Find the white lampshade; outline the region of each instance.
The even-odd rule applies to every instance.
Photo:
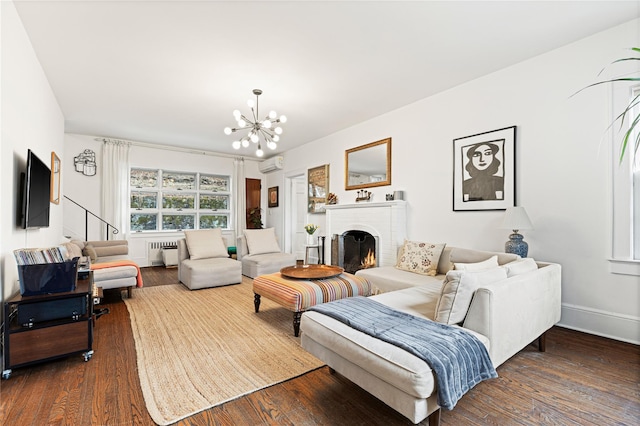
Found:
[[[507,208],[500,229],[521,230],[533,229],[533,226],[524,208],[520,206],[518,207],[511,207]]]

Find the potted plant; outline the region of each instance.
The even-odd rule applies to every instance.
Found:
[[[620,148],[619,162],[622,163],[627,150],[632,150],[634,158],[638,153],[640,145],[640,127],[637,127],[640,120],[640,91],[638,95],[634,96],[622,112],[616,117],[611,125],[612,126],[619,121],[621,130],[624,129],[625,123],[628,123],[629,128],[625,131]],[[607,83],[626,82],[640,82],[640,76],[635,76],[606,79],[589,85],[577,92],[576,94],[591,87]],[[636,56],[632,56],[619,59],[612,62],[609,66],[619,63],[623,63],[631,61],[640,61],[640,48],[635,47],[630,49]],[[600,74],[605,70],[603,69]]]
[[[313,235],[315,232],[319,227],[318,225],[312,224],[306,224],[304,228],[307,234],[307,245],[315,245],[315,241],[314,240]]]
[[[262,229],[263,225],[261,218],[261,208],[257,207],[248,210],[247,217],[247,224],[249,229]]]

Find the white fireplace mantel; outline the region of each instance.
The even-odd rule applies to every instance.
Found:
[[[325,205],[326,210],[349,209],[356,209],[378,207],[387,207],[402,206],[406,211],[406,206],[407,202],[403,200],[394,200],[396,201],[373,202],[364,202],[349,204],[329,204]]]
[[[351,230],[359,230],[368,232],[378,239],[378,266],[392,266],[396,264],[397,251],[403,244],[407,234],[406,229],[407,202],[403,200],[375,202],[364,202],[353,204],[338,204],[326,206],[326,235],[330,240],[334,235],[338,235]],[[325,252],[325,259],[331,259],[331,244],[327,244],[328,253]]]

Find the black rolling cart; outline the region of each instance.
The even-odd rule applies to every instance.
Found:
[[[76,281],[71,291],[27,296],[18,295],[4,302],[4,363],[2,377],[8,380],[13,369],[80,353],[87,362],[92,356],[94,310],[93,305],[93,276],[91,272],[86,279]],[[56,279],[76,279],[76,270],[71,274],[56,275]],[[41,265],[32,265],[45,268]]]

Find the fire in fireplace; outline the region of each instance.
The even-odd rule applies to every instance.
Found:
[[[331,252],[332,256],[332,264],[343,267],[346,272],[353,273],[360,269],[368,268],[377,266],[376,256],[377,244],[377,238],[365,231],[355,230],[351,230],[339,235],[333,235]]]
[[[365,256],[361,263],[362,269],[364,269],[371,268],[376,266],[376,261],[374,252],[370,249],[369,250],[367,256]]]

